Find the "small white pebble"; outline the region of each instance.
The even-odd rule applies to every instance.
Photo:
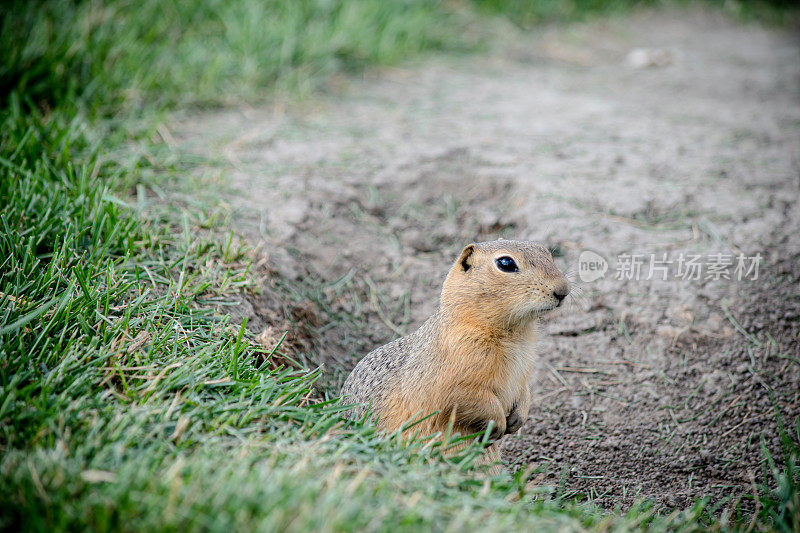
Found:
[[[675,59],[674,54],[671,50],[663,48],[637,48],[629,52],[626,58],[626,63],[631,67],[639,69],[663,67],[673,64]]]

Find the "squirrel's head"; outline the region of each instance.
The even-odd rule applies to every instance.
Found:
[[[459,314],[464,319],[492,327],[505,329],[527,324],[559,306],[569,292],[569,282],[556,266],[549,250],[541,245],[527,241],[500,240],[466,245],[445,279],[441,300],[442,308]]]

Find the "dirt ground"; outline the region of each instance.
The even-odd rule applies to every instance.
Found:
[[[352,79],[332,79],[330,94],[298,106],[230,109],[181,119],[170,127],[181,148],[216,161],[197,170],[230,182],[235,231],[261,248],[270,277],[262,294],[242,304],[252,329],[291,327],[307,364],[325,363],[324,387],[334,393],[357,360],[371,349],[418,326],[435,308],[442,279],[461,247],[471,241],[502,237],[538,240],[551,247],[574,283],[570,304],[549,319],[543,329],[530,418],[518,434],[504,439],[505,458],[511,469],[541,464],[540,484],[561,485],[568,494],[582,494],[609,508],[649,496],[668,506],[687,505],[705,494],[716,500],[752,494],[752,480],[761,477],[761,436],[773,453],[778,451],[775,404],[789,423],[800,415],[800,208],[800,45],[790,32],[735,23],[716,14],[690,11],[639,14],[623,19],[539,30],[523,35],[513,31],[484,56],[437,58]],[[681,254],[762,254],[758,280],[618,279],[619,254],[645,254],[643,273],[648,273],[650,253],[676,260]],[[591,249],[611,262],[604,278],[584,283],[577,274],[579,254]]]

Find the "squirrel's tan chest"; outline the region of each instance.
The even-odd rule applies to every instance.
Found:
[[[510,347],[506,353],[506,363],[502,374],[497,376],[497,380],[494,385],[494,389],[501,403],[505,409],[510,409],[519,396],[524,387],[528,387],[533,373],[535,364],[534,341],[530,340]]]
[[[477,404],[488,394],[496,398],[505,413],[509,412],[529,385],[535,364],[534,346],[536,338],[536,328],[530,327],[511,338],[496,342],[457,342],[449,345],[445,343],[446,353],[439,353],[435,355],[442,358],[441,364],[430,367],[430,371],[417,373],[397,382],[382,403],[381,426],[386,429],[397,429],[404,421],[435,412],[446,413],[467,407],[473,398]],[[440,430],[444,428],[430,428]]]

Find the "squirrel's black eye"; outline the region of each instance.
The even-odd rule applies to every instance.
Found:
[[[496,259],[496,264],[499,269],[504,272],[518,272],[519,268],[513,258],[506,256],[504,256]]]

